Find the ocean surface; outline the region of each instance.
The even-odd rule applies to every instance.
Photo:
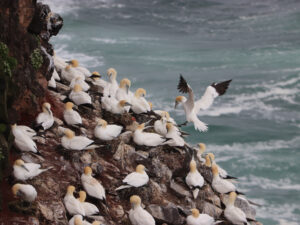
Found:
[[[147,91],[147,99],[153,103],[155,109],[167,109],[179,124],[185,121],[182,107],[174,111],[174,99],[179,93],[176,88],[180,72],[182,73],[199,98],[211,82],[233,79],[226,95],[217,98],[212,108],[199,114],[200,119],[209,124],[209,131],[205,133],[196,132],[190,123],[184,130],[191,134],[186,140],[193,144],[203,142],[207,144],[207,152],[215,153],[217,162],[234,176],[239,176],[239,189],[247,194],[249,198],[263,205],[257,209],[257,219],[266,225],[291,225],[300,224],[300,74],[300,0],[196,0],[192,1],[182,0],[173,1],[129,0],[43,0],[50,5],[53,11],[61,14],[64,19],[64,26],[58,36],[51,40],[58,55],[70,59],[78,59],[81,65],[88,67],[92,71],[98,71],[106,77],[105,72],[110,66],[118,70],[118,80],[127,77],[132,80],[132,90],[143,86]]]

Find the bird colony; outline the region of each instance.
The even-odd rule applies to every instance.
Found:
[[[177,89],[188,97],[180,96],[175,98],[175,108],[182,103],[187,122],[178,125],[167,111],[156,109],[146,98],[147,91],[141,87],[131,91],[131,82],[127,77],[118,82],[116,69],[110,68],[106,71],[107,79],[103,79],[99,72],[92,72],[80,66],[77,60],[67,61],[54,54],[53,59],[55,67],[51,78],[48,82],[49,92],[59,97],[64,105],[63,114],[59,119],[54,116],[54,109],[62,106],[50,105],[47,101],[41,105],[41,110],[34,121],[29,121],[31,126],[16,124],[11,125],[16,150],[19,157],[13,164],[13,177],[12,194],[21,202],[30,207],[39,199],[38,184],[31,182],[38,176],[45,176],[53,170],[56,162],[46,161],[48,153],[38,148],[55,136],[48,135],[50,131],[60,138],[54,149],[64,158],[76,156],[85,162],[75,169],[73,183],[65,183],[63,193],[59,197],[63,203],[69,225],[112,224],[117,213],[121,219],[119,224],[145,225],[164,224],[210,225],[215,224],[256,224],[255,218],[249,218],[248,212],[238,207],[237,200],[245,205],[256,204],[250,201],[236,188],[237,178],[231,176],[216,163],[214,154],[205,152],[206,147],[203,142],[194,147],[186,143],[184,139],[188,134],[179,129],[190,122],[198,132],[207,132],[208,126],[198,118],[197,113],[201,110],[207,110],[218,96],[224,95],[232,80],[212,84],[207,87],[202,97],[196,101],[193,90],[181,74]],[[112,199],[123,199],[127,200],[127,210],[113,210]],[[117,180],[102,179],[101,175],[102,171],[110,171]],[[171,202],[168,197],[169,192],[174,193],[185,204],[180,206],[179,201]],[[181,160],[177,168],[172,168],[172,159],[174,155]],[[158,161],[158,155],[165,155],[165,165]],[[114,159],[117,167],[107,163],[108,157]],[[163,194],[159,201],[148,195],[152,191],[153,196]],[[65,169],[56,167],[56,174],[64,173]],[[91,163],[100,158],[101,163]],[[168,185],[158,185],[162,180]],[[81,170],[78,177],[75,170]],[[143,201],[153,204],[147,206]],[[47,168],[40,164],[48,164]],[[169,210],[168,216],[163,214]],[[22,157],[25,152],[28,157]],[[93,155],[95,159],[87,157]],[[124,166],[128,161],[130,165]]]

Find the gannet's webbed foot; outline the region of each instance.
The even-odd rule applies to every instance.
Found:
[[[177,125],[179,127],[186,126],[188,122],[189,121],[185,121],[184,123]]]

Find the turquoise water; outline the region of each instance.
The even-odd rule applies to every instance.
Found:
[[[184,129],[191,134],[187,140],[191,143],[203,142],[207,143],[207,151],[215,153],[218,163],[232,174],[240,178],[239,188],[253,200],[264,205],[259,208],[257,218],[266,225],[282,224],[297,224],[300,220],[300,123],[300,90],[300,2],[296,0],[228,0],[206,1],[94,0],[87,1],[65,0],[47,0],[53,11],[60,13],[64,19],[64,26],[59,35],[51,39],[57,54],[66,58],[75,58],[92,71],[96,70],[103,74],[110,67],[116,67],[119,79],[127,77],[133,81],[132,90],[142,86],[147,90],[148,98],[153,104],[155,109],[167,109],[179,123],[184,122],[183,109],[173,110],[174,100],[179,93],[176,89],[179,73],[183,74],[199,97],[208,85],[215,81],[234,79],[226,95],[218,98],[211,109],[200,114],[200,119],[209,124],[209,132],[203,133],[195,132],[191,124]]]

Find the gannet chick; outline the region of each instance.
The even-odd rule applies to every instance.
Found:
[[[99,181],[92,177],[92,169],[89,167],[85,167],[84,172],[81,176],[81,181],[84,188],[88,195],[101,200],[105,200],[106,198],[105,194],[105,190],[101,184],[100,185]]]
[[[116,98],[115,97],[116,93],[119,87],[119,86],[116,80],[117,75],[117,71],[113,68],[109,68],[107,71],[107,75],[109,78],[108,86],[107,84],[104,88],[104,96],[108,96]]]
[[[54,65],[56,70],[58,71],[62,71],[67,65],[67,63],[65,63],[65,60],[58,56],[54,53],[53,58]]]
[[[41,126],[44,130],[51,128],[54,123],[54,120],[53,115],[51,109],[51,105],[47,102],[43,104],[42,107],[43,112],[39,113],[36,119],[36,122],[37,126]]]
[[[135,187],[139,187],[143,186],[148,183],[149,179],[149,178],[146,172],[145,173],[145,169],[144,165],[141,165],[141,164],[136,167],[136,171],[131,173],[126,176],[123,180],[124,185],[119,186],[121,187],[116,188],[116,191],[121,190],[126,188]]]
[[[135,195],[134,195],[130,197],[131,209],[129,212],[129,218],[132,224],[133,225],[155,225],[155,221],[151,214],[145,210],[141,207],[141,199],[139,196]]]
[[[102,119],[100,119],[97,121],[97,125],[94,130],[94,135],[99,139],[105,141],[110,141],[119,136],[123,128],[122,126],[114,125],[115,124],[108,125],[106,121]]]
[[[21,129],[15,124],[11,126],[11,129],[14,136],[14,142],[16,146],[19,150],[27,152],[31,152],[38,153],[37,147],[35,142],[32,139],[27,133],[24,133],[24,131],[21,127]]]
[[[64,132],[65,135],[62,137],[61,142],[62,145],[65,149],[70,150],[83,150],[92,149],[97,147],[99,146],[93,145],[94,141],[84,136],[75,136],[75,133],[69,129],[65,129]]]
[[[73,194],[75,190],[75,187],[70,185],[67,189],[67,192],[64,198],[64,204],[67,210],[70,215],[81,215],[85,216],[85,212],[84,209],[79,200],[76,199]]]
[[[91,76],[91,72],[87,69],[85,67],[81,67],[79,66],[79,62],[75,59],[69,61],[66,63],[69,63],[69,65],[79,72],[83,74],[85,77],[89,77]]]
[[[221,222],[222,221],[216,222],[215,222],[214,218],[210,216],[207,214],[200,214],[198,209],[194,208],[192,210],[191,208],[192,215],[189,215],[186,219],[187,225],[213,225]]]
[[[75,83],[74,88],[69,95],[69,98],[77,105],[88,104],[92,104],[92,100],[90,96],[85,92],[82,91],[82,87],[78,84],[76,84]]]
[[[79,199],[78,199],[85,212],[85,215],[88,216],[89,216],[99,213],[99,211],[97,207],[93,204],[86,202],[85,203],[86,196],[86,192],[84,191],[80,191],[79,194]]]
[[[48,82],[48,87],[55,89],[56,89],[56,82],[53,76],[51,76],[51,78]]]
[[[151,133],[143,132],[144,128],[145,128],[145,124],[143,123],[144,124],[140,124],[134,132],[133,135],[133,139],[136,144],[139,145],[149,146],[154,147],[159,145],[168,144],[167,141],[168,139],[160,135],[155,133]]]
[[[22,184],[16,183],[18,184],[13,185],[12,190],[14,196],[17,197],[18,197],[27,202],[31,202],[35,201],[35,200],[37,196],[37,192],[35,188],[31,185],[27,184]]]
[[[52,168],[53,167],[51,167],[44,169],[40,169],[41,165],[40,164],[32,163],[25,163],[23,160],[19,159],[15,161],[13,167],[13,174],[15,178],[15,179],[24,181],[28,179],[30,179]]]
[[[195,160],[192,159],[190,163],[190,171],[186,177],[185,179],[186,183],[189,187],[189,188],[193,190],[193,195],[194,199],[196,199],[198,195],[199,191],[202,187],[204,184],[204,179],[200,173],[199,173],[197,169],[197,165],[195,161]]]
[[[29,127],[24,125],[17,125],[15,124],[18,130],[22,131],[24,134],[31,138],[32,138],[37,135],[36,131]]]
[[[154,123],[154,130],[159,134],[163,136],[167,136],[166,135],[168,132],[166,126],[167,123],[166,112],[163,111],[161,115],[161,119],[160,120],[156,120]]]
[[[204,94],[201,98],[201,99],[195,102],[194,99],[194,94],[192,89],[183,77],[180,74],[180,80],[177,88],[180,92],[189,94],[189,98],[187,100],[184,96],[180,96],[176,97],[175,104],[175,108],[180,103],[184,104],[183,105],[186,116],[186,121],[184,125],[188,122],[193,122],[194,124],[195,129],[201,131],[207,131],[207,125],[199,120],[197,116],[197,114],[200,110],[204,110],[209,108],[212,104],[215,98],[224,94],[225,94],[226,91],[231,81],[231,80],[226,81],[219,83],[214,83],[207,87],[207,88]]]
[[[82,77],[75,77],[77,78],[73,78],[69,86],[72,89],[74,89],[75,84],[78,84],[83,88],[81,89],[85,92],[89,90],[90,86],[86,83]]]
[[[147,102],[145,98],[144,98],[146,94],[146,90],[142,88],[138,88],[140,89],[137,89],[134,95],[131,100],[132,107],[131,108],[133,112],[137,114],[150,112],[151,111],[149,103]]]
[[[120,82],[119,88],[117,90],[116,94],[116,98],[118,101],[125,100],[129,103],[131,102],[131,98],[133,97],[133,94],[129,89],[131,85],[131,81],[129,79],[125,78],[126,79],[122,79]]]
[[[215,158],[215,157],[213,153],[208,153],[207,155],[211,161],[211,164],[213,164],[217,166],[219,173],[220,177],[226,179],[236,179],[238,178],[228,175],[227,171],[223,169],[217,164],[216,165]]]
[[[229,195],[229,200],[224,211],[224,215],[226,219],[227,219],[232,223],[238,225],[247,225],[247,219],[245,213],[240,209],[234,206],[234,205],[237,195],[235,192],[231,192]]]
[[[69,125],[78,125],[82,124],[82,119],[80,115],[77,111],[73,110],[73,108],[74,104],[71,102],[67,102],[65,105],[65,109],[63,113],[63,115],[65,122]]]
[[[79,77],[80,77],[84,80],[85,78],[84,74],[83,74],[69,65],[68,65],[62,70],[61,74],[62,78],[69,82],[71,82],[74,78]]]
[[[171,146],[179,146],[181,147],[185,145],[185,141],[184,140],[180,135],[178,131],[173,124],[168,122],[166,125],[167,131],[166,138],[170,138],[171,140],[168,141],[168,145]]]

